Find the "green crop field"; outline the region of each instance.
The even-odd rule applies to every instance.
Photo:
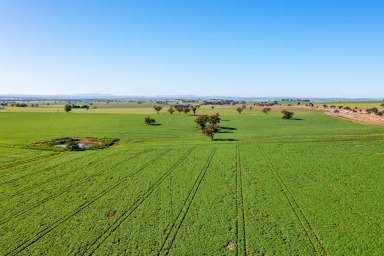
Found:
[[[51,107],[42,112],[39,108],[20,110],[8,109],[0,113],[0,255],[381,255],[383,251],[384,209],[382,205],[384,194],[384,127],[354,124],[315,112],[296,111],[295,120],[282,120],[279,112],[264,113],[248,110],[239,116],[232,107],[202,108],[201,113],[220,112],[222,117],[221,130],[212,141],[201,133],[194,122],[195,116],[175,113],[171,115],[164,110],[158,115],[150,108],[121,109],[117,108],[82,110],[65,113],[59,108]],[[39,150],[31,147],[32,143],[63,137],[92,137],[120,139],[118,143],[106,149],[81,151],[59,151]],[[161,125],[151,126],[144,124],[144,117],[149,114]]]

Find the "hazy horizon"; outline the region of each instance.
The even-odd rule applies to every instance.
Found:
[[[185,95],[232,97],[358,98],[384,98],[384,36],[382,29],[384,22],[384,3],[380,1],[260,1],[220,1],[216,0],[184,2],[174,1],[96,1],[89,2],[71,1],[28,1],[17,0],[0,2],[0,94],[49,95],[104,94],[131,96]]]

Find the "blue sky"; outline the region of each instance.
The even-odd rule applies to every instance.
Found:
[[[347,97],[384,97],[384,1],[289,0],[284,1],[264,0],[245,1],[213,0],[175,1],[169,0],[93,1],[63,0],[0,0],[0,94],[57,94],[102,93],[122,95],[166,95],[179,94],[235,96]]]

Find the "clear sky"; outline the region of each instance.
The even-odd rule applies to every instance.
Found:
[[[171,95],[180,94],[232,96],[348,97],[384,97],[384,1],[357,0],[255,0],[251,1],[231,0],[120,0],[89,1],[69,0],[0,0],[0,94],[57,94],[102,93],[121,95]]]

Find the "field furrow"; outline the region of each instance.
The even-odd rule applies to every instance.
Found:
[[[138,168],[133,169],[128,172],[128,174],[124,174],[116,177],[117,181],[112,180],[112,184],[102,184],[102,188],[100,190],[100,183],[94,183],[94,189],[96,193],[91,195],[89,201],[86,196],[84,200],[78,199],[83,202],[71,211],[57,219],[53,219],[53,222],[49,223],[43,228],[38,231],[31,237],[27,237],[22,240],[24,241],[8,252],[7,255],[14,255],[19,253],[26,249],[35,243],[53,230],[96,202],[109,193],[121,186],[128,178],[138,174],[150,165],[154,163],[154,161],[159,159],[164,156],[165,150],[162,150],[153,157],[148,160],[142,164],[140,164]],[[36,221],[36,219],[33,220]]]
[[[178,151],[167,151],[173,153],[175,157],[171,159],[164,158],[147,167],[140,175],[135,175],[126,180],[122,186],[107,194],[89,207],[66,222],[66,225],[61,225],[46,236],[37,243],[28,248],[25,253],[32,251],[47,254],[57,254],[65,247],[70,254],[80,255],[92,250],[96,246],[103,241],[103,236],[106,229],[108,235],[105,239],[108,239],[109,235],[114,235],[116,231],[121,230],[121,226],[125,225],[128,219],[131,219],[130,215],[135,213],[136,209],[141,207],[143,203],[150,199],[153,192],[161,181],[164,176],[166,177],[173,167],[177,168],[177,165],[184,164],[185,161],[181,161],[181,156],[185,156],[186,153],[190,151],[190,148],[185,148]],[[68,236],[59,238],[62,233]],[[77,223],[83,223],[84,225],[78,227]],[[55,247],[51,247],[52,243],[54,243]]]
[[[7,163],[4,163],[0,165],[0,171],[3,170],[5,170],[11,168],[18,167],[22,165],[28,165],[34,162],[42,160],[47,160],[51,157],[58,156],[62,154],[57,152],[55,153],[50,153],[44,154],[31,158],[26,159],[22,159]]]
[[[194,146],[191,150],[188,150],[185,155],[181,155],[179,159],[167,169],[165,173],[148,188],[147,191],[140,195],[129,208],[122,213],[116,221],[99,235],[91,244],[84,253],[84,255],[92,255],[108,237],[120,227],[123,222],[129,218],[136,209],[142,205],[145,200],[149,198],[164,181],[180,164],[188,159],[189,153],[190,155],[195,148]]]
[[[4,218],[0,221],[0,225],[4,224],[9,221],[25,214],[47,202],[50,200],[56,199],[60,196],[64,195],[74,188],[80,187],[84,185],[88,185],[98,176],[104,175],[106,171],[110,170],[111,171],[122,163],[132,160],[140,155],[149,152],[146,150],[141,152],[135,153],[131,156],[129,156],[125,159],[116,159],[112,165],[108,166],[107,170],[105,167],[95,169],[97,170],[95,173],[87,174],[83,177],[77,177],[75,181],[70,180],[69,182],[64,184],[60,183],[60,189],[52,188],[53,192],[48,195],[49,196],[43,197],[39,196],[38,193],[29,195],[30,199],[28,201],[28,197],[22,197],[27,200],[25,202],[20,203],[20,201],[12,202],[8,199],[6,204],[22,205],[22,208],[14,207],[10,213],[5,212],[2,214]],[[115,160],[113,159],[109,159],[108,161]],[[6,217],[9,215],[8,219]]]
[[[235,158],[236,164],[236,183],[235,181],[236,189],[236,204],[237,220],[236,229],[237,237],[236,241],[237,253],[239,255],[247,255],[247,245],[246,238],[247,240],[246,231],[246,220],[244,208],[243,189],[243,173],[241,163],[241,159],[239,147],[237,143],[235,152],[236,152]]]
[[[213,158],[215,154],[215,148],[210,154],[205,165],[202,169],[194,183],[186,199],[175,220],[172,224],[171,227],[166,235],[164,240],[159,250],[158,255],[168,255],[170,250],[172,247],[180,228],[183,223],[186,216],[187,215],[192,203],[195,198],[196,194],[199,189],[202,182],[209,168]]]
[[[175,217],[184,205],[191,188],[200,174],[205,165],[205,161],[199,161],[203,158],[206,158],[211,151],[202,147],[197,147],[180,165],[176,167],[154,191],[151,196],[144,201],[140,205],[132,214],[129,218],[122,223],[100,246],[95,252],[96,255],[120,255],[133,250],[139,254],[148,255],[155,255],[157,254],[166,234],[175,221]],[[145,237],[142,236],[145,232]]]

